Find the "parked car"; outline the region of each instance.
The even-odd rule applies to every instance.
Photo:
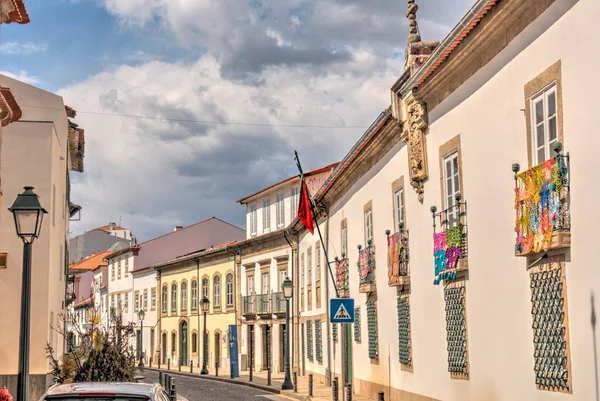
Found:
[[[168,394],[160,384],[156,383],[152,384],[136,383],[106,382],[86,382],[82,383],[77,383],[57,385],[51,386],[39,401],[170,401]]]

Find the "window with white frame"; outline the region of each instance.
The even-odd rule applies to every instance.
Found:
[[[234,298],[233,292],[234,294],[233,287],[233,274],[229,273],[226,277],[226,306],[228,307],[232,307],[233,305]]]
[[[316,282],[321,280],[321,252],[320,243],[315,244],[315,280]]]
[[[307,251],[307,285],[311,285],[312,283],[312,247],[309,247]]]
[[[252,274],[251,276],[247,276],[247,291],[248,295],[252,295],[254,292],[254,277]]]
[[[279,193],[281,194],[277,194],[276,211],[276,220],[277,228],[280,228],[284,226],[284,193]]]
[[[221,285],[220,281],[221,277],[219,276],[215,276],[213,280],[214,286],[214,292],[213,294],[214,298],[213,307],[215,308],[219,308],[222,306],[220,305],[221,299],[220,291],[221,289]]]
[[[203,278],[202,281],[202,295],[203,299],[205,296],[208,300],[208,280],[207,278]]]
[[[251,235],[256,235],[257,233],[257,214],[256,205],[251,205],[250,208],[250,229]]]
[[[193,310],[197,310],[197,280],[192,280],[191,285],[191,309]]]
[[[345,258],[346,257],[348,256],[348,250],[347,231],[347,226],[348,225],[344,224],[341,229],[341,251]]]
[[[187,281],[186,283],[185,281],[181,283],[181,311],[186,311],[187,309]]]
[[[146,312],[148,309],[148,289],[144,289],[143,294],[143,308]]]
[[[533,160],[536,165],[552,157],[553,153],[552,146],[558,139],[557,106],[556,85],[553,84],[531,99],[532,120],[532,128]]]
[[[171,311],[174,312],[177,310],[177,286],[176,284],[172,284],[171,291]]]
[[[443,164],[444,186],[446,206],[448,210],[447,217],[447,223],[448,227],[454,227],[459,220],[459,210],[455,207],[456,201],[456,196],[460,191],[459,174],[458,151],[454,151],[443,158]]]
[[[261,276],[262,280],[262,294],[268,294],[269,292],[270,287],[269,278],[269,272],[263,272]]]
[[[278,287],[278,291],[283,291],[282,286],[283,283],[287,276],[287,271],[285,270],[279,270],[279,278]]]
[[[156,287],[153,287],[151,290],[151,309],[154,310],[156,309]]]
[[[372,213],[372,209],[370,208],[365,211],[365,236],[366,244],[367,246],[370,240],[372,243],[373,237],[373,226]]]
[[[396,232],[400,232],[400,226],[404,224],[404,203],[403,188],[398,188],[394,193],[394,208],[396,228]]]
[[[162,313],[166,313],[167,311],[167,297],[168,289],[166,285],[162,287],[161,298],[161,303]]]
[[[269,199],[264,199],[263,202],[262,216],[263,224],[263,231],[266,232],[270,230],[270,206]]]
[[[290,198],[291,204],[291,219],[292,221],[296,217],[299,205],[300,187],[293,187],[291,191],[291,200]]]
[[[301,257],[301,288],[304,288],[305,282],[305,271],[304,258],[304,254],[302,254]]]

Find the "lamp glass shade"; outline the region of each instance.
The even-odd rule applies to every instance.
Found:
[[[285,299],[290,299],[292,296],[293,288],[293,284],[291,280],[287,277],[286,277],[282,283],[281,285],[283,293]]]
[[[142,320],[143,322],[145,315],[145,313],[143,309],[142,309],[138,312],[138,316],[141,322]]]
[[[18,195],[12,206],[9,210],[13,213],[17,235],[26,242],[31,242],[40,235],[43,219],[43,215],[47,213],[45,209],[41,207],[38,197],[33,191],[33,187],[24,187],[25,191]]]
[[[207,297],[203,297],[202,301],[201,302],[201,308],[202,312],[208,312],[209,308],[210,302]]]

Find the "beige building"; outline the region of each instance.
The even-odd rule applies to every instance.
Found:
[[[594,262],[595,223],[600,219],[595,203],[596,154],[600,144],[594,128],[594,95],[600,87],[594,73],[600,65],[600,57],[589,49],[597,47],[596,16],[600,15],[600,3],[594,0],[480,0],[441,43],[420,41],[414,1],[409,1],[410,34],[407,51],[407,69],[392,87],[392,107],[384,111],[349,153],[315,197],[325,210],[320,229],[330,232],[328,246],[342,263],[336,265],[336,281],[355,302],[356,319],[346,338],[341,327],[333,328],[332,373],[352,383],[355,392],[374,398],[383,390],[386,400],[594,400],[598,394],[598,331],[596,325],[600,276]],[[324,380],[328,367],[317,358],[317,348],[329,346],[321,335],[328,324],[324,307],[314,309],[315,297],[302,301],[306,370]],[[317,237],[306,233],[300,224],[292,223],[300,235],[299,254],[307,256]],[[307,261],[299,274],[309,276]]]
[[[0,216],[0,296],[5,307],[0,308],[1,319],[6,322],[0,331],[0,385],[5,383],[13,395],[16,390],[18,361],[20,305],[23,244],[16,234],[13,216],[6,210],[27,185],[33,186],[40,199],[40,203],[48,212],[44,219],[40,237],[33,242],[31,293],[30,384],[31,397],[36,398],[45,388],[49,367],[46,357],[45,347],[48,342],[60,356],[63,351],[65,342],[63,329],[58,316],[64,312],[65,292],[67,281],[65,275],[68,262],[68,243],[69,221],[71,214],[77,207],[70,202],[70,172],[77,163],[77,171],[83,171],[83,142],[73,146],[76,139],[84,137],[70,132],[68,114],[74,115],[66,109],[61,97],[10,78],[0,75],[0,87],[9,88],[13,98],[3,89],[0,104],[4,116],[7,105],[10,123],[2,128],[2,142],[0,167],[3,207]],[[27,106],[18,111],[15,101]]]
[[[235,288],[237,270],[234,253],[229,249],[233,242],[204,251],[198,252],[152,266],[156,270],[159,292],[158,301],[158,319],[156,333],[159,337],[151,343],[157,345],[153,352],[153,361],[159,361],[162,367],[176,367],[180,365],[189,367],[192,363],[197,373],[202,366],[204,341],[201,334],[204,327],[203,316],[200,302],[206,296],[210,302],[206,323],[207,343],[207,365],[209,370],[213,371],[216,365],[229,368],[230,356],[227,339],[230,325],[237,325],[236,310],[238,303]]]

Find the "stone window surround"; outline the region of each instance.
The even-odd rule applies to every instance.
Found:
[[[465,198],[465,190],[463,176],[462,154],[460,133],[439,147],[439,153],[440,179],[440,191],[442,210],[447,209],[444,178],[445,177],[444,170],[444,158],[453,153],[457,151],[458,157],[459,179],[460,191],[459,191],[462,196],[462,202]],[[460,220],[464,220],[464,217]]]
[[[533,149],[531,112],[531,100],[546,88],[553,84],[557,85],[556,86],[557,118],[558,136],[558,141],[564,145],[563,110],[562,91],[562,82],[561,61],[560,59],[544,71],[527,83],[524,87],[525,115],[526,127],[526,134],[527,152],[528,168],[533,167]]]

